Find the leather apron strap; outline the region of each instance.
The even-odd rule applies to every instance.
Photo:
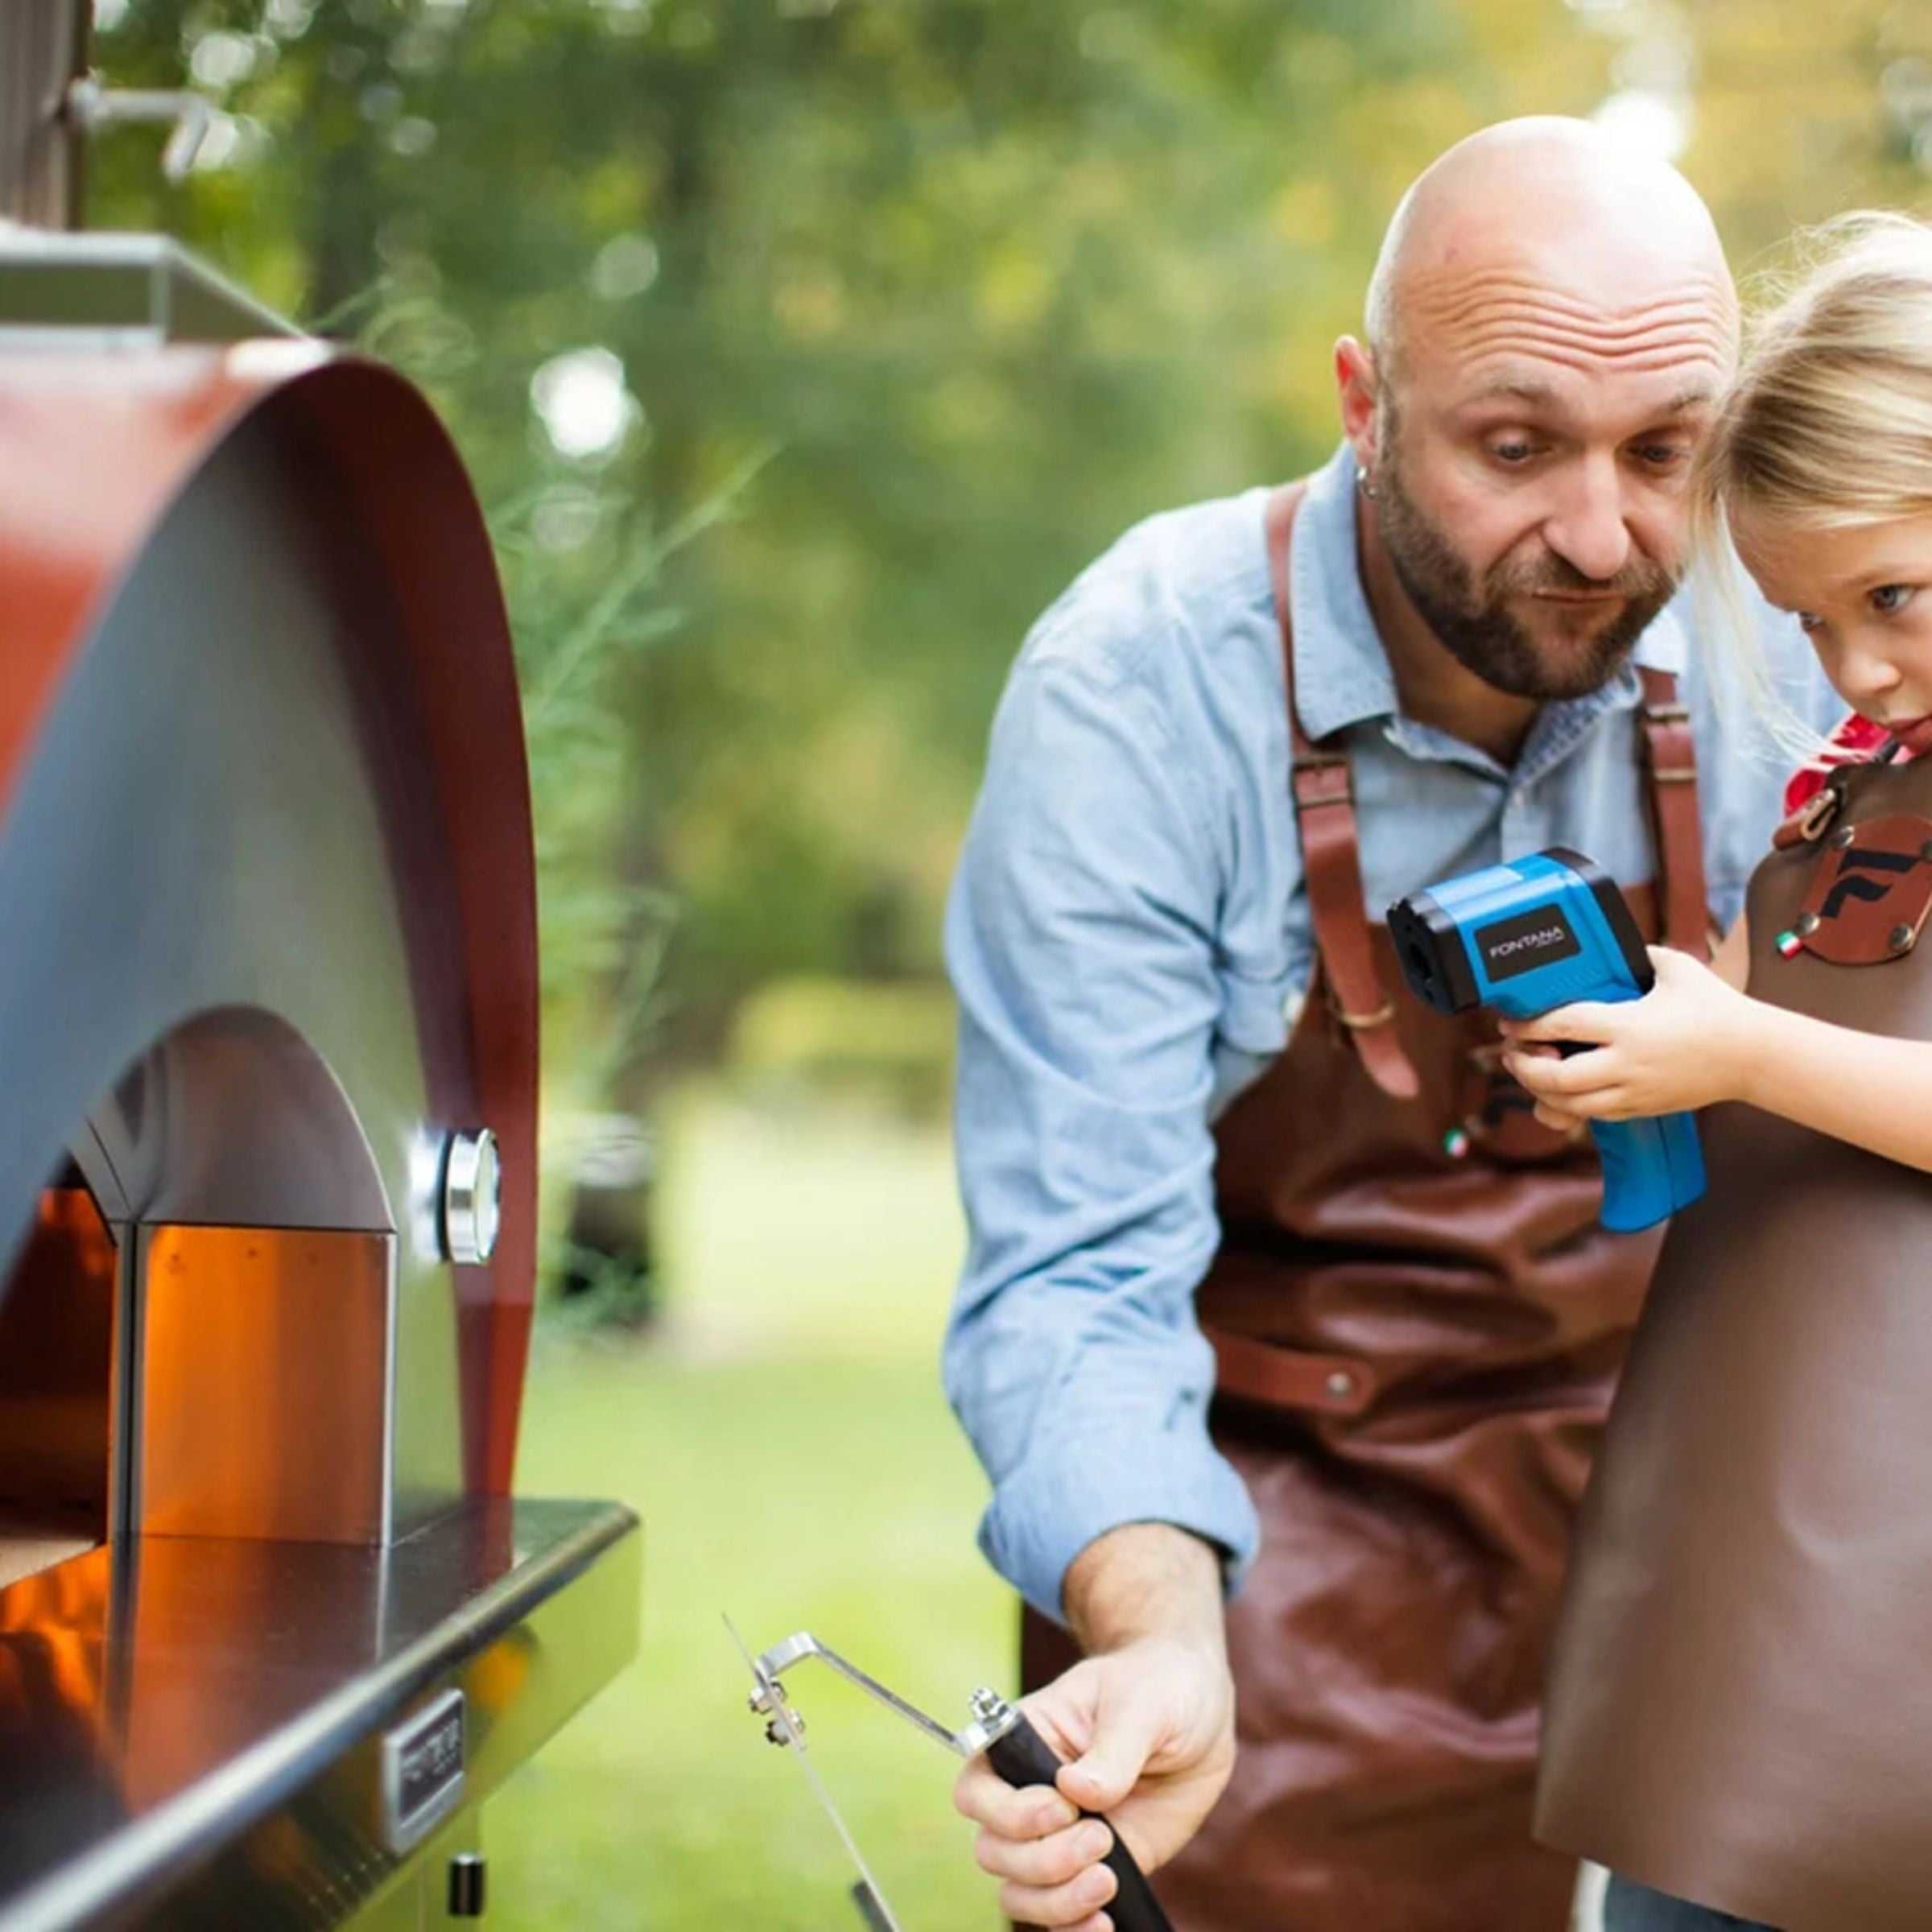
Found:
[[[1648,778],[1656,847],[1663,942],[1707,961],[1711,956],[1711,923],[1705,881],[1694,742],[1687,709],[1681,702],[1676,678],[1668,671],[1639,667],[1642,691],[1640,724],[1644,766]]]
[[[1364,1069],[1381,1090],[1401,1100],[1418,1096],[1421,1085],[1394,1026],[1394,993],[1381,980],[1371,939],[1360,870],[1359,840],[1348,758],[1343,749],[1323,750],[1307,737],[1300,721],[1294,691],[1294,641],[1289,584],[1290,544],[1294,515],[1307,485],[1302,481],[1275,490],[1266,504],[1265,523],[1270,573],[1282,650],[1291,755],[1290,782],[1317,949],[1335,1016],[1351,1036]]]

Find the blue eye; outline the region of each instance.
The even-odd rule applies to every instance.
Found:
[[[1915,587],[1903,584],[1893,584],[1877,587],[1870,592],[1870,601],[1873,609],[1881,615],[1897,614],[1911,601],[1915,593]]]

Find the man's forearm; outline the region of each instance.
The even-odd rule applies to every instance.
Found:
[[[1129,1643],[1150,1637],[1171,1638],[1225,1656],[1225,1633],[1220,1556],[1211,1543],[1172,1525],[1156,1522],[1126,1524],[1095,1539],[1069,1565],[1063,1588],[1063,1606],[1075,1634],[1088,1655],[1120,1649]]]

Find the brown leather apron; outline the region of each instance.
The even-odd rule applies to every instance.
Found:
[[[1932,1701],[1926,1672],[1932,1603],[1932,1177],[1736,1104],[1702,1116],[1709,1192],[1672,1228],[1587,1501],[1552,1664],[1549,1731],[1537,1818],[1538,1834],[1664,1890],[1801,1932],[1922,1932],[1932,1923]],[[1872,1033],[1932,1039],[1932,961],[1916,943],[1932,898],[1932,761],[1843,773],[1844,808],[1806,840],[1789,827],[1751,883],[1749,991],[1755,997]]]
[[[1657,1238],[1607,1235],[1597,1224],[1601,1171],[1590,1142],[1550,1134],[1496,1060],[1495,1026],[1484,1015],[1440,1016],[1407,993],[1385,930],[1364,907],[1348,758],[1309,742],[1296,716],[1286,561],[1294,496],[1282,491],[1269,506],[1269,542],[1287,677],[1294,798],[1319,960],[1287,1048],[1217,1125],[1220,1249],[1197,1296],[1219,1363],[1214,1436],[1248,1484],[1264,1525],[1261,1554],[1228,1614],[1241,1754],[1231,1785],[1199,1835],[1156,1882],[1180,1932],[1559,1932],[1567,1925],[1575,1868],[1529,1839],[1541,1675],[1568,1532]],[[1647,671],[1640,736],[1657,811],[1671,942],[1707,952],[1708,931],[1689,730],[1670,678]],[[1075,1661],[1067,1634],[1028,1612],[1022,1639],[1024,1680],[1037,1686]],[[1655,935],[1657,894],[1631,894],[1640,926]]]

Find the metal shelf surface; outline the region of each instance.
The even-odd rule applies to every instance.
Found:
[[[160,1536],[103,1546],[0,1591],[0,1932],[79,1926],[334,1925],[365,1905],[404,1870],[416,1847],[397,1844],[384,1817],[382,1738],[457,1689],[467,1711],[461,1803],[478,1802],[630,1659],[637,1645],[642,1540],[634,1515],[612,1503],[473,1500],[390,1548]]]

